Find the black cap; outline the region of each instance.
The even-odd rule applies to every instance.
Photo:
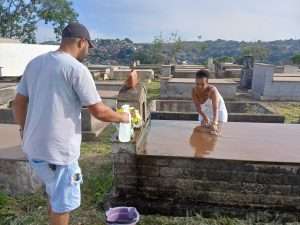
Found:
[[[81,24],[76,22],[71,22],[73,23],[68,24],[64,29],[62,33],[62,38],[83,38],[87,40],[89,44],[89,48],[95,48],[95,46],[92,42],[90,36],[90,35],[87,29],[84,25]]]

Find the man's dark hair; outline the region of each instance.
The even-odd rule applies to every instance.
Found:
[[[208,79],[209,77],[209,72],[206,70],[200,70],[196,73],[196,77],[197,79],[206,78]]]

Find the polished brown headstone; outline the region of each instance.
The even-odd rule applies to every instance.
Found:
[[[144,151],[138,154],[165,156],[193,157],[219,159],[248,161],[273,162],[300,163],[300,143],[299,139],[300,135],[300,125],[294,124],[277,124],[255,123],[227,123],[223,125],[220,137],[210,134],[206,129],[199,129],[199,122],[189,121],[172,121],[152,120],[150,129]]]

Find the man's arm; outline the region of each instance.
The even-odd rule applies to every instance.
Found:
[[[16,123],[19,125],[21,130],[23,130],[25,125],[26,118],[27,112],[28,101],[28,97],[18,94],[17,94],[13,103],[13,110]]]
[[[124,123],[128,123],[129,121],[129,117],[128,113],[119,113],[112,110],[111,108],[100,102],[95,104],[94,105],[88,106],[89,112],[96,118],[102,121],[107,122],[113,122],[120,123],[120,122]]]

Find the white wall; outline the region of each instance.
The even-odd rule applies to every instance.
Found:
[[[300,81],[293,81],[293,78],[289,81],[282,81],[274,80],[273,77],[275,66],[271,65],[263,64],[258,64],[258,63],[254,65],[254,67],[252,86],[252,92],[254,97],[260,100],[269,100],[292,101],[300,101]]]
[[[268,82],[272,83],[273,75],[275,67],[273,65],[267,64],[255,63],[254,66],[253,70],[252,87],[252,92],[255,98],[259,98],[264,95],[265,91],[266,83]]]
[[[288,65],[284,65],[284,73],[286,73],[295,74],[300,73],[300,70],[298,66]]]
[[[2,69],[2,76],[21,76],[23,73],[26,66],[31,60],[37,56],[45,53],[51,51],[58,49],[58,46],[54,45],[43,45],[33,44],[11,43],[0,43],[0,67],[4,67]]]

